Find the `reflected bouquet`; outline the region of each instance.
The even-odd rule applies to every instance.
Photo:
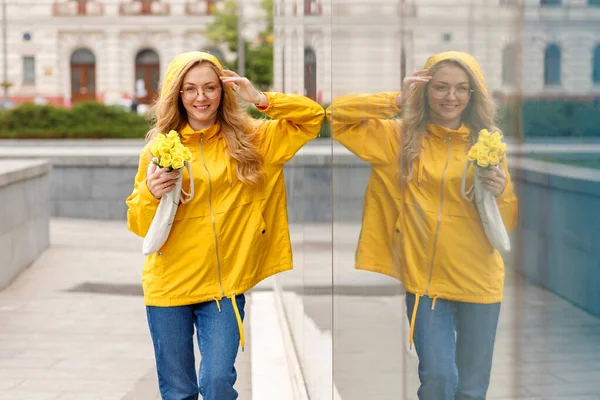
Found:
[[[482,129],[479,133],[478,140],[469,150],[467,158],[476,165],[482,168],[487,168],[501,164],[504,158],[507,145],[502,141],[503,135],[499,132],[490,133],[487,129]]]
[[[463,198],[470,202],[474,200],[482,222],[484,230],[489,241],[494,248],[506,251],[510,251],[510,241],[499,210],[498,204],[494,195],[491,191],[485,188],[480,177],[480,171],[501,164],[504,160],[506,149],[506,143],[502,142],[503,136],[500,132],[491,133],[486,129],[482,129],[479,133],[477,141],[469,150],[467,157],[467,162],[463,173],[461,187],[461,193]],[[466,190],[466,178],[467,172],[471,163],[477,166],[474,172],[474,185],[468,190]]]

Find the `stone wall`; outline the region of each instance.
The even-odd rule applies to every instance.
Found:
[[[51,167],[46,161],[38,160],[12,160],[0,163],[0,290],[8,286],[15,277],[32,263],[49,245],[49,175]]]

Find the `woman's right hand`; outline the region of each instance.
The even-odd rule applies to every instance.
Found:
[[[161,199],[163,195],[173,190],[181,172],[180,171],[168,172],[169,168],[160,168],[153,163],[150,163],[147,170],[147,175],[146,184],[151,194],[157,199]]]
[[[401,91],[396,99],[396,105],[398,108],[402,108],[402,106],[408,99],[410,95],[414,89],[414,85],[429,82],[433,76],[427,76],[423,75],[428,71],[425,68],[414,73],[410,76],[404,78]]]

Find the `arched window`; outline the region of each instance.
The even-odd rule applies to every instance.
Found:
[[[600,44],[597,44],[594,50],[593,58],[592,75],[592,79],[594,84],[600,84]]]
[[[503,49],[502,58],[502,85],[516,85],[517,81],[516,73],[518,65],[517,64],[517,57],[516,46],[513,44],[509,44]]]
[[[144,49],[137,53],[135,60],[135,79],[134,96],[137,102],[143,104],[149,104],[156,99],[160,77],[160,62],[158,54],[153,49]]]
[[[87,14],[86,13],[87,0],[77,0],[78,8],[78,14],[83,15]]]
[[[309,48],[305,48],[304,53],[304,95],[316,101],[317,99],[317,85],[316,81],[317,71],[317,64],[316,55],[313,49]]]
[[[72,54],[70,62],[71,78],[71,101],[74,103],[84,101],[96,100],[95,69],[96,62],[94,54],[90,51],[86,49],[78,49]]]
[[[561,81],[561,51],[558,45],[555,44],[551,44],[546,47],[544,58],[544,85],[560,85]]]

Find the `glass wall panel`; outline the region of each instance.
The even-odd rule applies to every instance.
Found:
[[[487,398],[563,398],[598,395],[600,366],[593,354],[600,344],[600,297],[596,288],[600,280],[595,242],[598,231],[594,209],[600,200],[599,148],[599,90],[596,80],[598,39],[590,25],[599,21],[591,2],[563,2],[515,1],[444,1],[380,0],[374,1],[332,0],[332,16],[333,226],[333,394],[344,400],[363,399],[426,399]]]

